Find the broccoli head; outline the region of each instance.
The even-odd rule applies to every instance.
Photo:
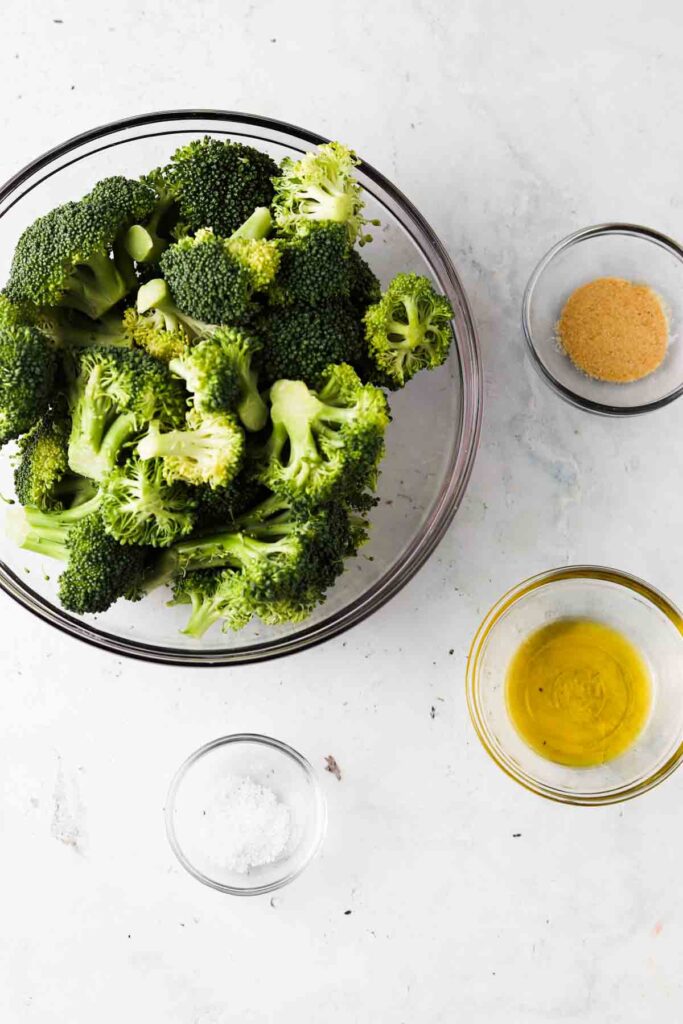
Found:
[[[157,337],[157,344],[165,345],[161,331],[176,335],[185,335],[188,340],[195,340],[215,330],[215,325],[198,320],[181,311],[175,304],[165,280],[158,278],[152,278],[140,287],[137,295],[136,310],[140,316],[134,323],[129,317],[127,323],[130,329],[134,329],[138,338],[142,339],[145,332],[156,332],[161,338]],[[148,348],[149,340],[146,344],[139,347]]]
[[[22,505],[33,506],[43,511],[61,510],[65,504],[70,504],[80,497],[92,495],[92,488],[88,481],[69,473],[68,460],[68,442],[70,431],[70,420],[63,403],[56,403],[19,442],[14,475],[15,492]]]
[[[182,220],[191,232],[207,226],[220,235],[229,235],[258,207],[270,207],[274,192],[272,178],[280,174],[277,165],[267,154],[247,145],[206,137],[200,140],[194,140],[176,151],[166,172],[167,179],[174,188]]]
[[[196,527],[198,531],[215,531],[219,527],[228,528],[234,525],[237,517],[266,497],[269,492],[250,476],[245,466],[242,470],[229,484],[222,487],[212,487],[208,485],[202,485],[195,488],[194,493],[197,499],[197,512]]]
[[[354,266],[350,258],[352,250],[345,225],[331,222],[315,223],[305,235],[294,235],[280,241],[281,258],[278,274],[269,292],[269,299],[274,304],[304,305],[317,306],[338,298],[349,298],[354,278],[353,274]]]
[[[369,266],[356,249],[352,249],[349,256],[350,272],[350,284],[349,297],[352,306],[358,313],[362,317],[367,307],[379,301],[381,297],[381,288],[380,281]]]
[[[200,229],[194,237],[187,236],[181,239],[163,253],[160,266],[176,306],[185,314],[200,321],[216,324],[240,323],[252,318],[254,293],[267,287],[274,278],[279,264],[280,251],[276,242],[265,240],[271,222],[268,210],[257,210],[250,220],[252,226],[245,224],[235,236],[225,239],[213,233],[212,229]]]
[[[330,364],[348,363],[354,365],[359,361],[362,351],[362,329],[358,318],[348,302],[338,301],[315,308],[300,306],[269,308],[258,321],[258,331],[264,342],[264,367],[265,383],[270,384],[281,379],[302,380],[310,387],[315,387],[323,370]]]
[[[452,342],[451,322],[453,311],[447,299],[436,292],[428,279],[419,275],[402,273],[396,276],[378,303],[368,307],[364,317],[367,354],[373,368],[373,379],[392,390],[400,388],[420,370],[436,368],[445,362]]]
[[[78,202],[70,202],[56,208],[38,219],[24,231],[16,247],[6,291],[12,301],[32,303],[37,306],[64,306],[76,309],[95,320],[119,302],[137,283],[132,260],[120,243],[121,233],[133,223],[148,216],[154,205],[154,191],[143,183],[120,177],[112,177],[99,182],[91,193]]]
[[[186,395],[181,382],[170,374],[166,365],[141,351],[112,348],[85,349],[78,358],[78,374],[70,388],[69,400],[72,419],[72,426],[69,444],[69,465],[72,471],[87,478],[100,481],[117,465],[126,445],[154,418],[171,425],[183,422],[186,405]]]
[[[147,549],[131,545],[123,547],[107,532],[100,508],[101,496],[99,492],[89,500],[67,510],[46,513],[33,508],[12,507],[7,516],[7,531],[21,548],[68,563],[60,576],[58,594],[60,602],[65,609],[78,614],[105,612],[120,596],[134,601],[143,596],[143,582],[147,567]]]
[[[34,327],[24,326],[7,326],[0,329],[0,446],[30,430],[47,409],[57,372],[57,361],[54,348],[44,334]]]
[[[170,482],[181,481],[194,485],[207,484],[214,487],[225,487],[240,471],[244,455],[244,434],[232,415],[225,413],[204,413],[194,409],[187,416],[187,430],[177,429],[162,433],[158,422],[152,422],[148,431],[136,447],[141,460],[158,459],[162,461],[164,477]]]
[[[169,364],[170,369],[184,380],[187,388],[192,393],[195,407],[204,412],[236,411],[243,424],[248,430],[257,431],[263,428],[267,420],[267,408],[258,390],[258,371],[256,365],[261,349],[261,343],[241,330],[233,327],[221,327]]]
[[[229,628],[240,629],[255,615],[267,624],[276,625],[304,620],[323,599],[327,590],[343,570],[344,558],[355,552],[356,537],[344,507],[339,504],[326,505],[313,512],[272,495],[258,507],[237,519],[237,529],[179,543],[174,550],[179,565],[174,594],[176,603],[192,603],[192,613],[185,632],[198,638],[215,622],[222,618]]]
[[[306,234],[314,223],[329,222],[344,224],[350,244],[358,239],[362,245],[371,236],[361,235],[364,224],[368,223],[362,215],[364,204],[361,195],[361,189],[353,173],[359,161],[353,151],[337,142],[330,142],[296,160],[288,157],[282,161],[280,177],[274,179],[275,197],[273,203],[274,215],[278,229],[285,234]]]
[[[350,365],[330,366],[322,375],[319,390],[311,392],[302,381],[279,380],[271,389],[271,405],[272,432],[263,452],[261,466],[257,472],[258,480],[278,494],[314,503],[359,494],[375,486],[378,464],[384,452],[384,434],[389,421],[386,399],[380,389],[370,384],[363,385]]]
[[[173,359],[181,356],[188,345],[188,336],[182,326],[168,331],[162,317],[156,313],[142,314],[134,308],[130,307],[125,311],[122,322],[122,328],[127,339],[130,344],[145,351],[151,356],[166,363]]]
[[[115,468],[104,480],[101,486],[101,513],[107,531],[122,545],[148,545],[154,547],[165,547],[191,532],[194,526],[194,511],[197,503],[188,487],[180,483],[167,483],[160,462],[153,460],[145,462],[131,458],[123,466]]]

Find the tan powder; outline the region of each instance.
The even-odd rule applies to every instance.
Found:
[[[560,344],[577,368],[591,377],[604,381],[624,383],[638,380],[653,372],[662,362],[666,354],[669,332],[668,320],[661,298],[648,286],[613,277],[597,279],[575,290],[564,306],[557,328]]]

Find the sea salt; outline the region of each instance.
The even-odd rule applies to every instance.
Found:
[[[290,838],[290,812],[273,791],[247,777],[227,776],[204,805],[201,821],[201,844],[212,860],[231,871],[245,875],[250,869],[275,862],[283,855]]]

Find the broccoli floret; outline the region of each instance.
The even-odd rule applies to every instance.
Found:
[[[354,365],[359,361],[362,351],[362,328],[359,320],[348,303],[340,301],[316,308],[298,306],[268,309],[258,321],[258,332],[264,343],[264,380],[267,385],[281,379],[301,380],[311,387],[315,387],[323,370],[330,364],[348,363]]]
[[[353,151],[337,142],[330,142],[296,160],[288,157],[282,161],[280,177],[274,179],[275,195],[273,207],[276,224],[283,233],[306,234],[314,223],[329,222],[343,224],[346,228],[349,242],[353,243],[358,238],[361,244],[369,240],[370,235],[361,235],[364,224],[369,223],[362,215],[364,203],[361,197],[361,188],[353,174],[359,160]]]
[[[78,359],[79,372],[70,389],[69,397],[72,420],[72,428],[69,443],[69,465],[72,472],[100,482],[117,464],[124,448],[153,418],[173,426],[183,421],[186,405],[185,391],[180,381],[172,376],[164,364],[141,351],[110,348],[95,348],[83,351]]]
[[[350,258],[352,251],[345,225],[334,223],[314,223],[308,233],[302,236],[295,235],[280,241],[281,258],[278,273],[268,295],[270,302],[276,305],[321,305],[337,298],[349,298],[353,279],[353,265]]]
[[[188,389],[192,393],[195,407],[204,412],[227,411],[235,410],[244,426],[251,431],[262,430],[267,420],[267,407],[258,390],[258,373],[255,363],[261,351],[261,343],[238,328],[223,327],[218,329],[208,338],[201,341],[178,358],[172,360],[169,365],[170,370],[183,378]]]
[[[220,235],[229,235],[258,207],[270,207],[274,192],[271,178],[280,174],[277,164],[264,152],[243,144],[206,137],[200,140],[194,140],[176,151],[166,172],[168,180],[176,191],[181,217],[191,232],[207,226]]]
[[[392,389],[402,388],[420,369],[434,369],[445,362],[452,342],[451,322],[453,311],[447,299],[436,292],[427,278],[412,273],[396,275],[379,302],[369,307],[364,317],[368,356],[374,369],[374,376],[380,384]]]
[[[65,203],[41,217],[25,230],[16,247],[6,292],[10,299],[19,303],[30,302],[37,306],[64,306],[76,309],[96,320],[119,302],[137,283],[132,261],[120,243],[121,233],[135,222],[148,216],[154,205],[154,191],[143,183],[119,177],[102,180],[82,201]]]
[[[129,343],[145,351],[150,355],[166,363],[175,358],[179,358],[185,351],[189,342],[189,336],[182,327],[172,330],[167,330],[161,317],[155,313],[141,314],[135,309],[131,307],[125,311],[122,323],[123,330]]]
[[[19,442],[14,476],[15,492],[22,505],[34,506],[43,511],[58,510],[69,504],[79,495],[91,489],[87,481],[69,474],[68,459],[68,441],[70,430],[70,420],[62,403],[56,403]]]
[[[60,577],[58,594],[60,602],[66,610],[79,614],[104,612],[117,600],[122,597],[132,601],[140,600],[144,595],[143,585],[147,568],[147,550],[143,547],[132,545],[122,546],[106,531],[101,514],[96,513],[85,518],[68,531],[66,542],[68,561],[67,567]]]
[[[302,381],[280,380],[271,389],[271,405],[272,432],[263,452],[261,468],[257,472],[258,479],[276,493],[315,502],[358,494],[375,485],[378,465],[384,451],[384,433],[389,421],[386,399],[380,389],[370,384],[363,385],[350,365],[330,366],[321,377],[321,385],[317,392],[310,391]]]
[[[195,488],[194,492],[197,499],[197,511],[196,528],[198,532],[209,530],[215,531],[217,527],[233,527],[238,516],[267,497],[269,492],[250,476],[246,466],[242,471],[225,487],[214,487],[203,485]]]
[[[350,301],[352,306],[361,318],[367,307],[379,301],[381,297],[381,286],[379,280],[368,264],[355,249],[351,249],[349,258],[350,270]]]
[[[193,409],[187,416],[187,430],[176,429],[162,433],[158,422],[152,422],[148,431],[136,447],[141,460],[162,459],[164,477],[169,481],[183,481],[193,485],[207,484],[214,487],[225,487],[240,471],[244,455],[244,434],[232,415],[225,413],[204,413]]]
[[[44,334],[35,328],[26,326],[0,326],[0,446],[30,430],[47,409],[57,372],[57,361],[54,348]]]
[[[75,507],[59,512],[45,513],[33,508],[12,507],[7,516],[7,531],[19,546],[42,555],[68,562],[59,579],[58,599],[64,608],[77,614],[104,612],[121,596],[135,601],[144,595],[142,586],[147,566],[147,549],[131,545],[123,547],[107,532],[100,510],[100,493]]]
[[[165,280],[158,278],[154,278],[142,285],[138,292],[136,306],[140,318],[135,325],[129,319],[129,323],[142,338],[142,331],[168,332],[176,335],[183,334],[191,341],[202,337],[216,329],[215,325],[198,320],[181,311],[175,304]]]
[[[167,483],[160,462],[153,460],[145,462],[132,458],[121,467],[117,467],[106,477],[101,486],[101,511],[106,530],[122,545],[132,544],[165,547],[191,532],[194,526],[194,513],[196,501],[189,488],[180,483]]]
[[[202,229],[193,237],[184,237],[164,252],[160,262],[162,272],[177,308],[187,315],[200,321],[216,324],[242,323],[254,315],[253,300],[254,293],[267,287],[274,278],[279,264],[280,251],[276,242],[266,240],[265,236],[270,229],[271,219],[268,209],[259,209],[231,238],[225,239],[216,235],[209,229]]]
[[[192,603],[193,611],[185,632],[198,638],[215,622],[222,618],[229,628],[241,629],[254,614],[267,624],[275,625],[304,620],[323,599],[327,590],[343,570],[344,558],[354,553],[357,538],[346,511],[341,504],[325,505],[312,513],[273,496],[237,520],[237,530],[179,543],[174,549],[178,564],[175,603]]]
[[[177,187],[170,181],[167,171],[162,168],[157,168],[141,179],[147,185],[154,190],[156,198],[153,210],[143,224],[133,224],[124,235],[124,245],[127,252],[136,262],[144,264],[156,264],[161,254],[171,241],[171,233],[178,218]]]

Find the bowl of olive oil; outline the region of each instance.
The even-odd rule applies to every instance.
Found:
[[[644,793],[672,773],[683,759],[683,618],[672,603],[647,583],[613,569],[579,565],[550,571],[519,584],[496,603],[479,627],[468,657],[467,696],[472,722],[488,754],[511,777],[534,793],[559,801],[583,805],[614,803]]]

